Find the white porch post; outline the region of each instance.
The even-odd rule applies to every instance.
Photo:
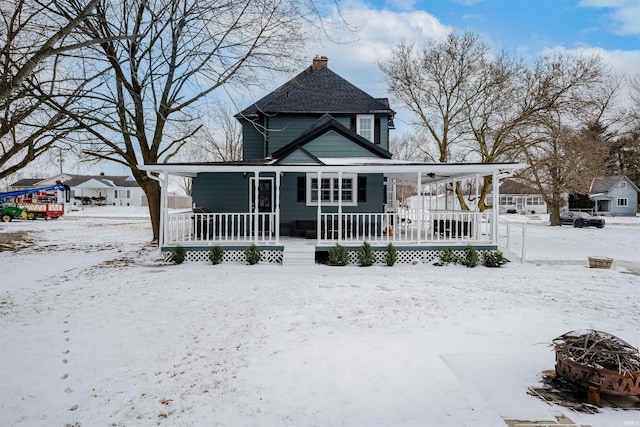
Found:
[[[275,237],[276,243],[279,243],[280,227],[280,189],[281,181],[280,172],[276,171],[276,198],[275,203],[276,201],[275,210]]]
[[[255,171],[254,174],[255,177],[254,182],[254,190],[255,194],[253,200],[254,209],[253,210],[253,216],[254,222],[253,226],[254,230],[254,243],[257,244],[259,236],[259,207],[258,209],[259,201],[259,171]]]
[[[339,171],[338,174],[338,230],[338,241],[342,241],[342,171]]]
[[[480,236],[480,228],[481,224],[480,217],[480,212],[479,207],[480,201],[479,197],[481,193],[479,191],[480,177],[477,173],[475,176],[475,198],[476,204],[473,225],[473,236],[472,236],[474,240],[478,240]]]
[[[321,186],[321,171],[318,171],[317,174],[317,242],[319,243],[321,239],[321,197],[322,199],[321,191],[322,193]],[[312,191],[311,187],[309,191]]]
[[[492,209],[493,222],[492,223],[492,243],[496,245],[498,244],[498,224],[499,220],[498,216],[499,210],[499,191],[498,174],[494,171],[492,175],[493,198]]]
[[[421,237],[423,225],[422,216],[423,207],[424,203],[424,196],[421,189],[421,172],[417,172],[417,185],[418,197],[417,220],[417,243],[420,244],[421,242]]]
[[[159,225],[159,247],[162,248],[166,239],[167,229],[167,225],[168,205],[167,201],[168,199],[167,194],[168,172],[163,173],[163,179],[159,181],[161,188],[161,199]]]

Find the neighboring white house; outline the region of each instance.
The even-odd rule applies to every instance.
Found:
[[[499,208],[501,213],[513,212],[521,214],[543,214],[548,212],[547,206],[543,196],[536,190],[531,187],[513,180],[505,179],[500,185],[500,191]]]
[[[59,181],[69,186],[71,191],[70,198],[71,202],[77,204],[81,204],[81,198],[87,197],[95,203],[116,206],[142,206],[144,193],[135,180],[129,176],[91,175],[78,175],[63,173],[31,183],[31,187],[35,188],[52,185]]]
[[[595,202],[594,208],[595,214],[605,214],[617,216],[635,216],[637,212],[639,189],[627,176],[607,176],[594,179],[591,185],[589,193],[589,198]]]

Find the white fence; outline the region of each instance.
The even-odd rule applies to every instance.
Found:
[[[499,246],[508,251],[512,252],[519,257],[522,263],[526,262],[527,225],[527,221],[517,221],[505,219],[504,217],[499,217]]]

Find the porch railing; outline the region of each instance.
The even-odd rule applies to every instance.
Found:
[[[322,213],[318,241],[319,245],[332,245],[338,242],[349,244],[360,244],[365,241],[380,244],[441,244],[461,242],[477,242],[490,243],[494,242],[492,223],[494,219],[492,213],[437,211],[419,212],[411,209],[403,209],[395,212],[381,213]],[[180,213],[167,215],[164,243],[170,246],[175,245],[248,244],[254,242],[262,244],[274,244],[278,242],[276,223],[278,219],[275,213],[243,213]]]
[[[171,245],[184,244],[204,244],[217,243],[232,244],[236,243],[241,244],[256,242],[263,244],[272,244],[277,242],[276,229],[276,213],[244,213],[189,213],[171,214],[167,216],[166,227],[165,244]]]
[[[332,244],[337,242],[350,243],[360,243],[366,241],[370,243],[416,244],[423,243],[474,242],[493,242],[492,213],[462,212],[442,212],[432,211],[419,213],[414,209],[404,209],[396,212],[386,213],[329,213],[321,214],[321,223],[319,240],[324,244]]]

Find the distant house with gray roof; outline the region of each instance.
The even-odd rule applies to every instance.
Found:
[[[52,185],[58,181],[70,187],[71,191],[70,197],[76,204],[80,204],[81,197],[88,198],[101,204],[117,206],[142,206],[144,193],[135,180],[129,176],[120,176],[100,174],[98,175],[80,175],[61,173],[49,178],[43,179],[23,179],[13,184],[11,188],[22,186],[21,188],[34,188]]]
[[[627,176],[607,176],[605,177],[597,178],[592,181],[589,193],[589,198],[594,201],[595,205],[594,210],[596,215],[601,214],[617,216],[636,216],[638,209],[638,188]]]
[[[543,214],[549,212],[543,194],[538,190],[529,185],[511,179],[504,179],[500,185],[500,195],[499,204],[501,213],[505,213],[516,212],[522,214]]]

